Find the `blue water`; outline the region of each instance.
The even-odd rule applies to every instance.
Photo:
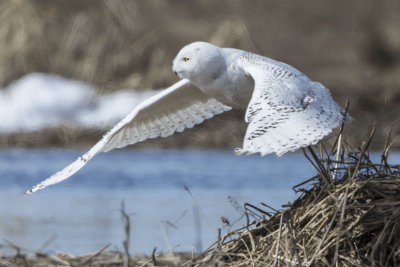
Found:
[[[41,250],[52,253],[59,251],[76,254],[90,253],[98,250],[110,243],[112,249],[121,250],[124,237],[123,224],[120,213],[121,200],[125,201],[126,210],[131,216],[132,231],[130,240],[132,253],[150,253],[155,246],[158,251],[188,251],[204,249],[216,240],[217,229],[222,227],[222,233],[231,230],[222,224],[221,217],[226,217],[235,228],[245,224],[242,205],[246,202],[259,206],[261,201],[277,209],[297,197],[291,188],[295,185],[314,175],[315,171],[302,154],[288,154],[281,158],[272,155],[262,158],[258,156],[236,157],[232,151],[204,150],[119,150],[98,155],[79,172],[69,179],[59,184],[47,188],[28,197],[24,196],[23,192],[69,163],[84,152],[79,150],[0,150],[0,240],[6,239],[18,245],[33,251]],[[0,254],[12,252],[2,248]],[[49,240],[53,240],[47,245],[42,245]],[[186,191],[185,186],[190,189],[191,194]]]
[[[183,150],[125,150],[100,154],[71,179],[51,188],[51,190],[65,190],[79,188],[94,190],[103,188],[110,190],[133,189],[168,189],[181,188],[185,185],[194,189],[218,190],[274,188],[283,184],[287,185],[293,177],[309,175],[311,169],[302,155],[298,154],[290,155],[280,158],[273,156],[262,158],[257,156],[247,157],[238,157],[231,151]],[[12,150],[0,152],[0,168],[2,175],[0,182],[0,188],[15,186],[25,189],[31,185],[35,184],[63,167],[85,151],[63,150]]]

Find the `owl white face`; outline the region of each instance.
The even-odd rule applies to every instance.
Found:
[[[191,73],[195,72],[195,69],[198,63],[199,53],[200,48],[193,44],[191,44],[182,48],[175,58],[173,62],[173,66],[172,68],[174,73],[180,78],[185,78],[190,79],[191,75]]]
[[[187,78],[195,84],[199,86],[205,85],[204,83],[212,81],[218,78],[226,69],[226,63],[220,52],[220,48],[211,44],[200,42],[194,42],[182,48],[173,61],[173,72],[181,78]]]

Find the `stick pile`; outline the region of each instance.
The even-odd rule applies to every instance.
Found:
[[[359,152],[346,152],[345,146],[339,143],[338,147],[341,151],[332,151],[328,153],[322,145],[319,157],[312,149],[303,152],[318,171],[318,175],[293,188],[303,194],[285,210],[275,211],[273,215],[260,209],[254,211],[247,209],[248,213],[257,213],[268,218],[252,223],[223,237],[195,260],[187,263],[186,266],[207,266],[212,263],[222,266],[400,266],[400,165],[390,166],[387,161],[390,145],[387,141],[380,163],[372,163],[367,151],[375,130],[371,126],[368,135]],[[337,160],[331,160],[333,154],[337,154]]]
[[[16,251],[16,255],[12,257],[0,256],[0,266],[179,266],[184,262],[184,266],[392,266],[400,266],[400,165],[390,165],[387,161],[391,144],[389,136],[379,162],[375,164],[369,156],[368,149],[374,134],[374,129],[372,125],[366,138],[358,152],[341,142],[343,126],[330,153],[321,143],[319,154],[309,147],[304,153],[319,174],[293,188],[302,195],[293,203],[288,205],[282,210],[265,211],[269,206],[263,203],[263,209],[247,203],[245,207],[248,224],[219,238],[210,248],[196,258],[189,253],[177,253],[169,255],[156,254],[154,249],[152,256],[130,256],[126,249],[125,253],[109,251],[107,246],[95,254],[76,256],[61,253],[54,255],[35,253],[35,258],[22,254],[20,248],[8,242]],[[250,222],[250,217],[258,217],[254,222]],[[127,237],[129,240],[129,228],[127,228]]]

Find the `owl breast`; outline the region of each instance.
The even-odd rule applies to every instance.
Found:
[[[226,70],[213,78],[215,79],[210,79],[207,84],[197,84],[200,90],[201,90],[208,95],[229,106],[236,109],[245,110],[249,103],[253,92],[254,86],[254,81],[250,76],[246,75],[244,71],[239,67],[235,63],[235,59],[242,55],[243,51],[239,50],[235,50],[236,53],[231,53],[226,59],[226,61],[231,63],[226,65]]]

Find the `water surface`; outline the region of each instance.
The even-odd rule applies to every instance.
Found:
[[[277,209],[283,204],[293,200],[297,197],[291,188],[316,173],[301,153],[288,154],[281,158],[272,155],[262,158],[258,156],[238,157],[231,151],[189,150],[119,150],[98,155],[79,172],[68,180],[27,197],[23,195],[24,191],[69,163],[84,152],[79,150],[1,150],[0,155],[0,238],[9,240],[18,245],[34,251],[38,250],[49,240],[54,240],[42,249],[47,252],[61,251],[76,254],[90,253],[98,250],[110,242],[111,248],[122,250],[124,234],[120,211],[121,200],[125,201],[126,210],[131,216],[131,249],[133,253],[150,253],[155,246],[158,251],[187,251],[204,249],[216,240],[217,229],[221,227],[224,234],[230,229],[222,224],[221,217],[226,217],[235,228],[245,224],[242,208],[245,202],[259,206],[262,201]],[[3,248],[0,253],[6,253]],[[185,188],[189,188],[191,195]],[[396,154],[398,160],[400,155]]]

